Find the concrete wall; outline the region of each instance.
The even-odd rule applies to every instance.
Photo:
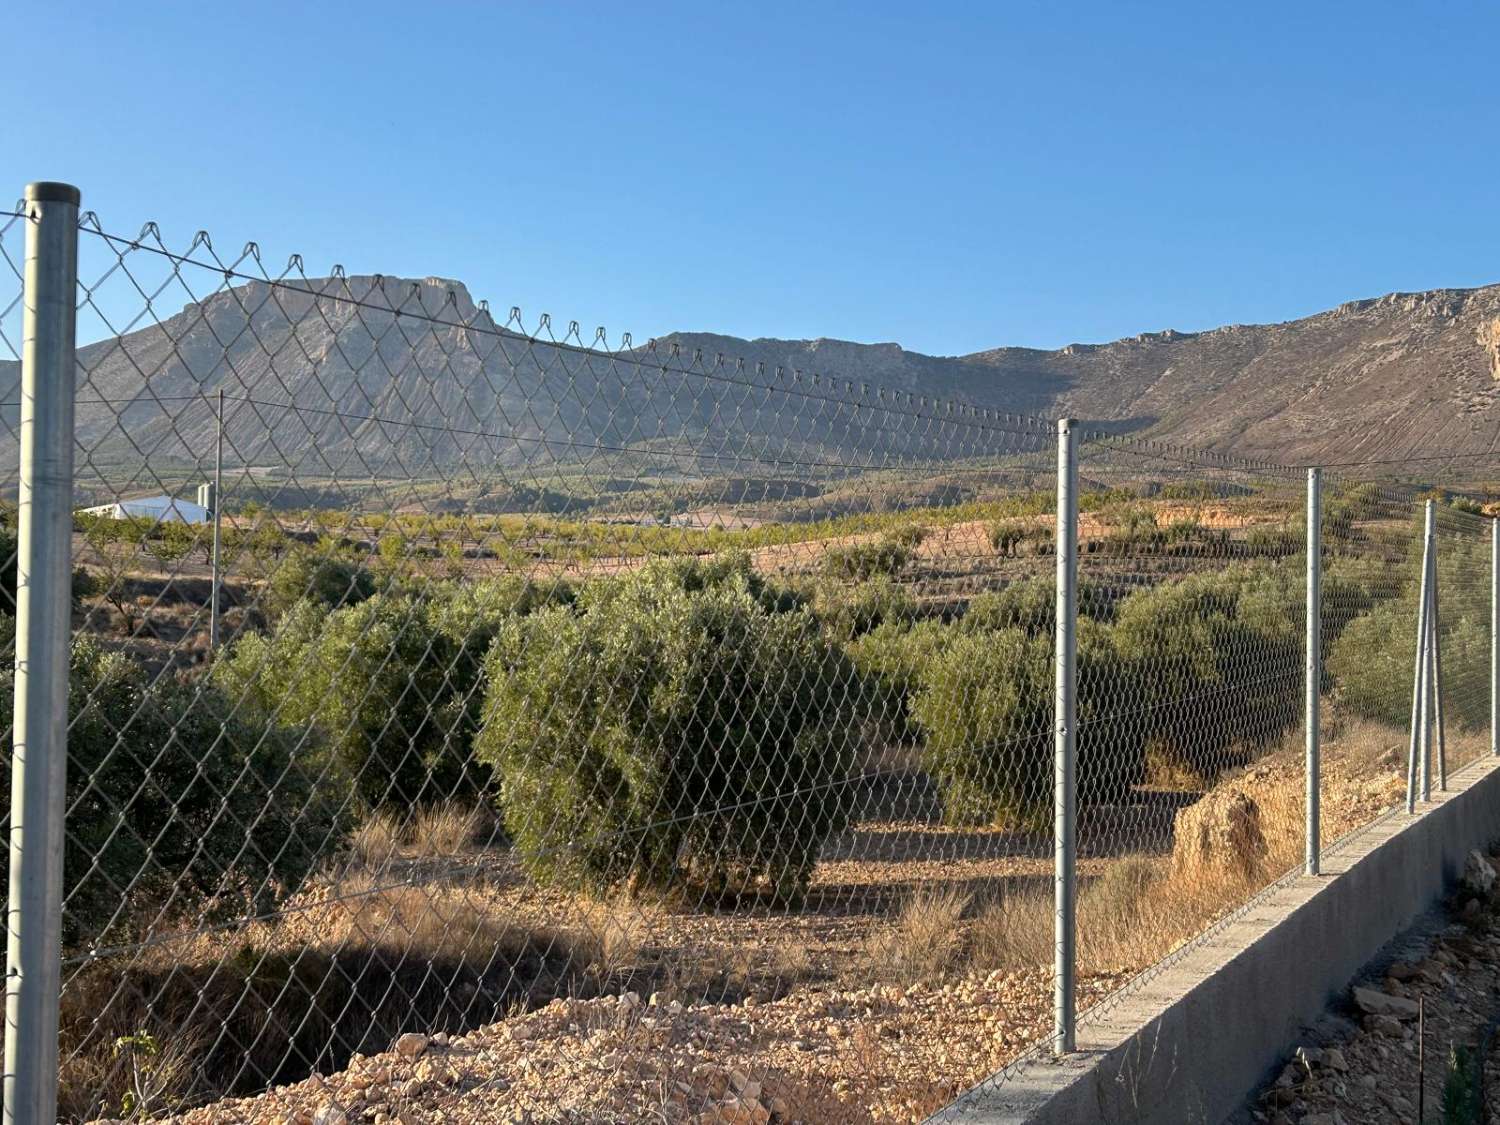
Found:
[[[1080,1020],[1077,1054],[1060,1061],[1044,1060],[975,1088],[932,1120],[1001,1125],[1084,1125],[1217,1123],[1240,1107],[1303,1027],[1312,1022],[1377,952],[1431,907],[1460,873],[1468,851],[1500,838],[1500,767],[1487,757],[1449,778],[1449,789],[1412,816],[1396,812],[1325,852],[1322,876],[1291,878],[1263,893],[1241,914],[1194,943],[1099,1014]]]

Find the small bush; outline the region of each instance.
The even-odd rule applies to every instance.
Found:
[[[262,598],[262,607],[269,616],[277,619],[298,603],[305,601],[328,609],[358,604],[376,593],[375,577],[356,561],[341,558],[329,551],[297,548],[273,564]]]
[[[287,611],[269,636],[245,634],[214,667],[215,678],[233,697],[243,699],[259,713],[315,728],[326,751],[328,768],[348,784],[364,808],[408,809],[457,799],[475,801],[488,785],[488,769],[473,759],[472,744],[482,700],[482,658],[501,623],[530,600],[524,588],[482,585],[475,587],[442,587],[431,599],[384,593],[334,611],[304,600]]]
[[[830,577],[838,580],[864,582],[879,576],[892,576],[903,570],[910,561],[912,552],[910,547],[889,537],[884,537],[878,540],[857,542],[828,548],[823,559],[824,572]]]
[[[919,524],[905,524],[891,529],[885,533],[884,537],[886,541],[913,551],[922,544],[929,536],[928,528]]]
[[[450,858],[458,856],[485,842],[490,834],[493,816],[487,816],[479,807],[450,803],[419,809],[413,816],[410,831],[411,846],[416,854],[424,858]]]
[[[917,612],[916,602],[907,589],[884,575],[853,586],[824,581],[815,588],[811,600],[812,609],[831,638],[847,642],[885,625],[905,626],[913,621]]]
[[[1266,745],[1299,720],[1301,690],[1300,595],[1291,572],[1263,566],[1241,565],[1165,583],[1133,592],[1119,604],[1112,633],[1135,699],[1133,725],[1141,730],[1162,762],[1175,762],[1207,779],[1230,763],[1230,747],[1251,748]]]
[[[1012,583],[998,590],[981,593],[972,598],[956,626],[966,632],[1019,628],[1034,636],[1051,635],[1055,627],[1056,593],[1055,576],[1050,575],[1029,577]],[[1076,590],[1079,616],[1108,621],[1112,612],[1111,597],[1106,589],[1091,582],[1079,581]]]
[[[857,674],[806,609],[770,612],[743,571],[728,571],[706,586],[684,581],[680,570],[654,565],[600,588],[587,588],[576,612],[554,608],[503,623],[488,662],[488,692],[476,752],[500,775],[503,818],[529,871],[549,881],[601,890],[623,885],[634,891],[676,892],[689,887],[712,896],[763,895],[781,903],[801,898],[822,841],[846,822],[851,793],[850,692]]]
[[[961,919],[970,902],[969,896],[953,888],[925,888],[916,891],[905,902],[891,925],[874,933],[866,944],[866,955],[873,971],[879,976],[907,984],[938,978],[953,966],[961,952],[963,935]]]
[[[928,664],[957,634],[956,630],[934,619],[913,624],[902,621],[885,622],[846,645],[848,653],[861,674],[865,689],[866,715],[894,739],[905,742],[917,741],[921,730],[909,708]]]
[[[1018,548],[1027,538],[1027,527],[1024,522],[1016,520],[1006,520],[993,524],[988,535],[992,548],[1002,556],[1013,557],[1018,553]]]
[[[73,647],[69,691],[68,831],[64,843],[64,941],[70,947],[85,946],[104,937],[140,934],[155,924],[185,916],[219,918],[267,908],[304,879],[318,859],[341,846],[346,823],[316,792],[301,764],[298,732],[242,714],[212,685],[186,686],[173,681],[148,682],[139,665],[81,638]],[[10,713],[12,685],[8,677],[0,691],[0,708]],[[10,760],[5,756],[0,778],[8,789]]]
[[[387,869],[399,854],[402,844],[402,828],[396,817],[388,812],[376,812],[363,817],[351,836],[351,849],[355,857],[364,867],[377,872]]]
[[[1327,669],[1339,704],[1353,714],[1401,728],[1409,726],[1413,676],[1416,659],[1416,596],[1387,602],[1349,623],[1330,650]],[[1446,723],[1469,729],[1480,729],[1489,723],[1489,631],[1487,619],[1466,616],[1441,619],[1442,689]]]
[[[1025,827],[1039,827],[1051,807],[1054,685],[1051,636],[1012,628],[962,631],[927,660],[910,710],[927,736],[922,757],[942,793],[944,819],[950,823],[981,823]],[[1124,678],[1126,669],[1106,627],[1081,617],[1078,634],[1078,792],[1082,801],[1107,802],[1118,798],[1124,787],[1138,780],[1142,766],[1141,726],[1112,719],[1111,715],[1132,695]]]
[[[1018,557],[1025,553],[1026,545],[1030,544],[1032,554],[1040,556],[1052,553],[1056,531],[1052,526],[1021,519],[1005,519],[990,526],[989,541],[995,552],[1005,557]]]
[[[944,819],[950,823],[1035,823],[1050,785],[1050,743],[1049,647],[1044,640],[1030,638],[1020,628],[962,634],[932,658],[912,705],[912,712],[927,736],[922,760],[942,793]]]

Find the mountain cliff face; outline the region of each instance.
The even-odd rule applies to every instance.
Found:
[[[1053,351],[1004,347],[947,360],[890,350],[894,345],[859,346],[830,342],[743,341],[685,336],[687,341],[713,340],[715,349],[765,355],[787,365],[856,370],[866,355],[892,385],[939,395],[952,394],[1043,417],[1068,415],[1104,426],[1222,452],[1302,463],[1483,452],[1500,449],[1500,285],[1468,290],[1440,290],[1350,302],[1327,312],[1283,324],[1228,326],[1201,333],[1149,332],[1107,344],[1075,344]]]
[[[338,276],[297,288],[251,283],[215,295],[156,326],[80,348],[78,432],[91,462],[117,464],[147,458],[212,456],[212,395],[222,389],[229,398],[226,457],[241,464],[290,465],[307,474],[450,475],[456,467],[571,462],[605,466],[623,450],[667,457],[688,448],[724,462],[858,456],[863,464],[898,464],[911,457],[982,456],[988,451],[956,430],[933,431],[959,402],[1046,418],[1069,415],[1110,429],[1251,456],[1302,463],[1494,451],[1500,434],[1500,287],[1387,295],[1282,324],[1230,326],[1193,334],[1169,331],[1049,351],[1007,347],[960,357],[929,356],[884,344],[756,339],[679,332],[616,354],[590,350],[576,340],[533,339],[500,326],[457,282]],[[16,399],[17,364],[0,364],[2,400]]]

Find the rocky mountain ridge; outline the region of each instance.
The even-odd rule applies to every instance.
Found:
[[[737,338],[706,333],[674,333],[619,351],[596,349],[572,328],[524,334],[475,301],[463,285],[449,280],[338,276],[293,286],[255,282],[224,290],[151,327],[80,348],[79,434],[92,459],[116,461],[145,456],[203,459],[211,447],[213,394],[221,388],[233,401],[227,428],[230,459],[249,464],[290,464],[326,476],[344,472],[442,475],[458,465],[598,462],[621,450],[704,452],[733,460],[864,457],[871,466],[999,452],[921,420],[961,403],[1044,419],[1069,415],[1100,426],[1227,453],[1301,463],[1491,453],[1500,436],[1500,286],[1386,294],[1279,324],[1225,326],[1201,332],[1150,331],[1108,343],[1075,343],[1053,351],[1004,346],[963,356],[928,356],[891,343]],[[20,373],[15,363],[0,364],[0,390],[13,402]]]

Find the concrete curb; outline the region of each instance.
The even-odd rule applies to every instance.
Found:
[[[930,1120],[1000,1125],[1215,1124],[1234,1112],[1277,1062],[1300,1028],[1314,1021],[1368,961],[1433,905],[1460,873],[1467,853],[1500,837],[1500,759],[1485,757],[1450,777],[1448,790],[1414,816],[1395,811],[1324,851],[1321,876],[1292,876],[1262,893],[1237,915],[1203,936],[1080,1022],[1077,1053],[1062,1060],[1042,1059],[987,1080]]]

